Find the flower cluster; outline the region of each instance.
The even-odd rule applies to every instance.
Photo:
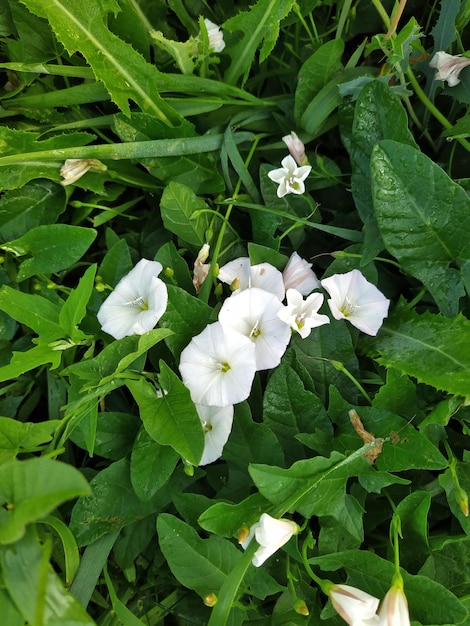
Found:
[[[407,600],[403,590],[403,584],[400,578],[389,590],[383,600],[378,611],[379,599],[361,590],[351,586],[342,584],[334,584],[330,586],[329,595],[334,608],[349,626],[410,626],[410,621]]]
[[[304,339],[308,337],[312,329],[331,322],[329,316],[318,312],[324,303],[324,295],[315,291],[321,286],[329,293],[328,305],[334,319],[345,319],[365,333],[375,336],[387,314],[389,302],[377,288],[366,280],[358,270],[331,276],[319,282],[309,263],[294,252],[282,273],[268,262],[251,266],[249,257],[238,258],[220,268],[218,279],[231,286],[232,293],[221,306],[217,320],[192,339],[180,355],[179,370],[198,412],[205,435],[205,446],[200,465],[211,463],[220,457],[230,434],[233,418],[233,406],[249,398],[255,372],[274,368],[279,364],[294,332]],[[97,316],[103,330],[118,339],[135,334],[142,334],[154,328],[166,310],[168,299],[166,284],[158,277],[163,268],[159,262],[142,259],[118,284],[102,305]],[[199,287],[207,276],[209,247],[206,243],[195,262],[195,288]]]

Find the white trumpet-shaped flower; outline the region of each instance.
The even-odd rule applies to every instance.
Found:
[[[251,340],[228,328],[223,327],[220,321],[207,326],[199,335],[195,336],[181,353],[179,367],[183,382],[189,390],[194,403],[219,407],[226,407],[243,401],[249,396],[254,375],[256,371],[255,348]]]
[[[379,619],[376,613],[379,603],[379,599],[361,590],[351,586],[343,584],[332,584],[328,593],[333,606],[336,611],[346,622],[350,626],[369,626],[378,625]]]
[[[390,587],[390,588],[382,602],[378,613],[379,619],[378,626],[410,626],[410,620],[407,600],[402,588],[401,584]]]
[[[288,289],[286,294],[287,300],[287,306],[282,307],[278,312],[279,319],[289,325],[291,329],[300,334],[303,339],[309,336],[313,328],[329,323],[330,319],[325,315],[317,313],[323,303],[324,298],[322,294],[316,293],[311,294],[304,300],[301,293],[293,289]]]
[[[255,567],[260,567],[268,558],[289,541],[292,536],[298,532],[299,528],[295,522],[283,518],[279,519],[274,518],[263,512],[258,522],[251,527],[249,535],[241,544],[244,549],[246,549],[254,537],[260,546],[255,553],[252,562]]]
[[[98,312],[97,317],[103,330],[117,339],[132,335],[140,335],[154,328],[166,309],[168,300],[167,286],[158,276],[162,270],[162,266],[159,262],[141,259],[133,269],[119,281],[115,288],[101,306]]]
[[[312,264],[301,258],[297,252],[293,252],[282,273],[285,290],[291,289],[295,289],[305,296],[315,289],[320,288],[320,283],[312,269],[311,270]]]
[[[270,369],[277,366],[288,345],[291,335],[289,327],[277,317],[278,312],[283,306],[278,298],[273,294],[258,288],[250,288],[229,297],[224,303],[219,313],[219,321],[225,328],[229,328],[251,341],[255,347],[256,370]]]
[[[209,39],[209,43],[210,47],[214,52],[219,53],[223,51],[225,47],[225,44],[222,31],[218,25],[214,23],[205,17],[204,21],[207,31]]]
[[[321,285],[329,294],[328,304],[335,319],[345,319],[364,333],[375,336],[383,323],[383,319],[387,316],[390,302],[374,285],[367,281],[359,270],[355,269],[345,274],[336,274],[321,281]]]
[[[438,70],[433,79],[437,80],[447,81],[449,87],[453,87],[460,83],[459,73],[466,67],[470,65],[470,58],[464,57],[460,55],[451,55],[443,51],[437,51],[429,63],[429,66]]]
[[[268,177],[279,185],[277,191],[277,196],[281,198],[290,193],[299,194],[303,194],[305,191],[304,181],[310,173],[312,168],[308,165],[298,166],[294,158],[290,154],[281,161],[281,168],[275,169],[268,172]]]
[[[281,272],[271,264],[267,263],[256,264],[252,266],[248,257],[239,257],[221,267],[217,276],[220,281],[231,286],[235,294],[236,293],[251,287],[256,287],[275,294],[280,300],[284,299],[285,291],[283,276]]]
[[[200,405],[196,405],[196,409],[202,424],[205,437],[204,449],[202,457],[198,466],[206,465],[214,462],[222,455],[223,449],[228,440],[232,427],[234,410],[233,405],[222,407]]]

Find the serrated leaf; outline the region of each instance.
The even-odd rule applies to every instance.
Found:
[[[17,280],[22,281],[36,274],[51,274],[67,268],[80,259],[90,246],[96,237],[97,233],[94,229],[86,228],[64,224],[51,224],[34,228],[18,239],[3,244],[2,248],[19,256],[30,254],[32,258],[28,258],[22,261],[18,273]]]
[[[208,209],[207,204],[192,191],[192,189],[180,183],[174,182],[170,182],[164,190],[161,200],[161,214],[165,228],[179,237],[185,242],[200,248],[205,242],[205,234],[208,227],[208,221],[207,214],[203,213],[195,217],[192,215],[197,211]]]
[[[364,342],[372,352],[378,354],[378,361],[388,367],[394,367],[403,373],[413,377],[422,382],[449,393],[466,397],[470,397],[470,321],[461,315],[454,318],[449,318],[427,312],[421,314],[401,308],[393,312],[382,328],[377,338]]]
[[[257,50],[261,45],[260,56],[260,63],[264,61],[273,49],[279,35],[280,21],[290,12],[295,0],[259,0],[256,4],[252,6],[248,12],[241,12],[224,22],[223,28],[229,32],[242,31],[243,35],[241,39],[230,51],[232,61],[224,77],[225,83],[234,84],[241,75],[248,72],[253,62]]]
[[[15,542],[24,535],[26,525],[41,518],[52,511],[65,501],[90,492],[88,484],[82,474],[72,466],[58,461],[45,458],[34,458],[23,461],[15,460],[0,466],[0,500],[4,506],[0,510],[0,543],[6,544]]]
[[[45,4],[42,0],[21,0],[32,12],[47,19],[58,38],[70,53],[80,51],[93,69],[97,79],[103,82],[117,106],[126,114],[130,115],[129,100],[135,101],[143,111],[150,113],[171,126],[177,124],[180,120],[179,116],[160,96],[157,85],[160,74],[156,67],[150,64],[131,46],[109,31],[104,22],[105,17],[109,12],[117,13],[120,7],[115,0],[91,0],[85,3],[80,0],[51,0]]]
[[[157,520],[157,530],[160,546],[170,568],[177,580],[185,586],[195,591],[203,597],[210,593],[217,594],[228,575],[242,556],[242,552],[227,540],[214,535],[205,540],[201,539],[193,528],[171,514],[160,514]]]
[[[388,251],[397,258],[404,270],[420,280],[428,289],[436,301],[442,313],[450,316],[458,313],[458,300],[465,293],[459,273],[448,265],[458,259],[470,259],[470,200],[463,188],[450,179],[444,171],[430,159],[410,146],[387,140],[381,142],[373,148],[371,159],[371,173],[374,208],[382,237]]]
[[[455,22],[460,10],[461,0],[441,0],[439,17],[431,32],[431,35],[434,40],[434,50],[436,51],[447,50],[451,43],[455,41],[457,34],[456,26]]]

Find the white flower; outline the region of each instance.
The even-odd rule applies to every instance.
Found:
[[[268,558],[289,541],[292,536],[298,532],[299,528],[295,522],[283,518],[279,519],[274,518],[264,512],[258,522],[251,527],[250,532],[246,540],[242,542],[242,546],[245,550],[254,536],[260,546],[255,553],[252,562],[255,567],[260,567]]]
[[[158,276],[162,270],[162,266],[159,262],[141,259],[133,269],[119,281],[115,288],[101,306],[98,312],[97,317],[103,330],[117,339],[132,335],[140,335],[154,328],[166,309],[168,300],[168,295],[166,285]]]
[[[250,288],[230,296],[224,303],[219,313],[219,322],[226,328],[230,328],[251,341],[255,347],[256,370],[261,370],[273,368],[278,365],[290,339],[291,335],[289,327],[277,317],[277,313],[283,306],[278,298],[273,294],[258,288]]]
[[[305,154],[305,147],[303,143],[299,138],[295,132],[291,131],[290,134],[282,137],[282,140],[286,145],[290,153],[300,167],[308,164],[308,160]]]
[[[195,336],[181,354],[179,367],[184,383],[189,390],[194,403],[219,407],[224,407],[241,402],[249,396],[254,375],[256,371],[255,348],[250,340],[229,329],[224,328],[220,323],[216,322],[207,326],[199,335]]]
[[[346,319],[357,328],[367,334],[375,336],[383,323],[383,319],[387,317],[390,301],[372,284],[368,282],[359,270],[355,269],[345,274],[336,274],[321,281],[321,285],[327,290],[330,296],[328,304],[335,319]]]
[[[285,290],[291,289],[295,289],[305,296],[315,289],[317,289],[320,285],[315,273],[311,270],[312,264],[299,256],[297,252],[293,252],[282,273]]]
[[[281,198],[290,193],[299,194],[303,194],[305,191],[305,186],[303,181],[307,178],[312,168],[308,165],[298,167],[294,159],[290,154],[281,161],[281,168],[269,171],[268,173],[268,177],[279,185],[277,192],[277,196]]]
[[[218,53],[222,51],[225,47],[225,43],[223,38],[223,34],[219,26],[214,23],[205,17],[204,21],[207,31],[209,39],[209,43],[210,47],[214,52]]]
[[[235,293],[251,287],[256,287],[275,294],[280,300],[284,300],[285,290],[283,276],[279,270],[269,263],[263,263],[251,266],[249,257],[240,257],[226,264],[219,269],[218,279],[223,282],[230,285]]]
[[[361,590],[351,586],[342,584],[333,584],[328,592],[333,606],[339,615],[346,621],[349,626],[370,626],[378,624],[378,617],[376,613],[379,603],[379,599]]]
[[[322,306],[324,298],[322,294],[316,293],[309,295],[304,302],[301,292],[292,289],[288,289],[286,294],[287,298],[287,305],[277,312],[278,317],[287,324],[296,332],[298,332],[303,339],[310,335],[311,329],[331,322],[327,316],[318,313],[319,308]]]
[[[470,65],[470,59],[459,55],[451,55],[443,51],[437,51],[429,63],[429,66],[438,70],[434,78],[436,80],[448,81],[449,87],[453,87],[460,83],[459,73],[465,68]]]
[[[64,186],[72,184],[82,177],[86,173],[91,169],[94,169],[98,171],[107,171],[107,166],[99,160],[93,159],[67,159],[60,170],[60,175],[65,179],[60,182]]]
[[[193,284],[197,293],[199,293],[201,285],[207,277],[210,268],[210,264],[205,263],[209,255],[210,248],[209,244],[205,243],[200,250],[194,264],[193,277]]]
[[[388,592],[383,600],[378,614],[379,616],[379,626],[410,626],[410,620],[407,600],[402,588],[394,585]]]
[[[223,449],[228,440],[232,427],[234,410],[232,405],[222,407],[199,405],[195,406],[203,427],[205,437],[205,441],[203,455],[198,465],[201,466],[212,463],[222,455]]]

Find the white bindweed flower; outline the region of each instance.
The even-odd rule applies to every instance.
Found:
[[[158,276],[162,270],[162,266],[159,262],[141,259],[133,269],[119,281],[115,288],[101,306],[98,312],[97,317],[103,330],[117,339],[132,335],[140,335],[154,328],[166,309],[168,301],[168,295],[166,285]]]
[[[91,169],[99,171],[106,171],[108,166],[96,159],[67,159],[60,170],[60,175],[64,178],[60,183],[64,186],[72,184],[82,177],[86,173]]]
[[[273,294],[258,288],[250,288],[230,296],[224,303],[219,313],[219,322],[226,328],[230,328],[251,341],[255,347],[256,370],[270,369],[277,366],[288,345],[291,335],[289,327],[277,317],[278,312],[283,306],[278,298]]]
[[[275,294],[280,300],[284,300],[285,290],[283,276],[279,270],[269,263],[263,263],[251,266],[249,257],[240,257],[226,264],[219,269],[218,278],[221,282],[231,285],[234,293],[244,290],[251,287],[256,287]]]
[[[203,427],[205,438],[204,451],[198,466],[206,465],[214,462],[222,455],[223,449],[228,440],[232,427],[234,410],[232,405],[222,407],[199,405],[195,405]]]
[[[255,553],[252,562],[255,567],[260,567],[268,558],[289,541],[292,536],[298,532],[299,528],[295,522],[283,518],[279,519],[274,518],[264,512],[258,522],[251,527],[249,535],[241,544],[245,550],[253,538],[259,543],[259,547]]]
[[[295,289],[305,296],[315,289],[319,288],[321,285],[312,269],[311,271],[312,264],[299,256],[297,252],[293,252],[282,273],[285,290],[291,289]]]
[[[269,171],[268,173],[268,177],[279,185],[277,192],[277,196],[281,198],[290,193],[299,194],[303,194],[305,191],[305,186],[303,181],[307,178],[312,168],[308,165],[298,167],[292,155],[287,155],[281,162],[281,168]]]
[[[379,626],[410,626],[410,620],[407,600],[402,588],[401,585],[393,585],[383,600],[378,613],[379,619]]]
[[[387,316],[390,302],[374,285],[367,281],[359,270],[355,269],[347,273],[334,275],[322,280],[321,284],[330,296],[328,304],[335,319],[345,319],[364,333],[375,336],[383,323],[383,319]]]
[[[318,313],[319,308],[322,306],[324,298],[322,294],[316,293],[311,294],[304,301],[301,293],[293,289],[288,289],[286,295],[288,304],[278,311],[278,317],[296,332],[298,332],[303,339],[310,335],[312,328],[314,328],[330,322],[328,316]]]
[[[464,57],[460,55],[451,55],[443,51],[437,51],[429,63],[429,66],[438,70],[433,78],[437,80],[447,81],[449,87],[453,87],[460,83],[459,73],[465,68],[470,65],[470,58]]]
[[[194,264],[193,277],[193,284],[197,293],[199,293],[202,284],[207,277],[210,268],[210,264],[205,263],[209,255],[210,247],[208,243],[205,243],[200,250]]]
[[[349,626],[367,626],[378,625],[378,617],[376,613],[379,603],[379,599],[361,590],[351,586],[342,584],[333,584],[329,591],[330,599],[334,608],[341,617],[346,621]]]
[[[223,34],[219,26],[211,21],[205,17],[204,21],[208,34],[210,47],[213,51],[217,53],[222,52],[225,47],[225,43],[223,38]]]
[[[295,132],[291,131],[290,134],[282,137],[282,140],[286,145],[290,153],[296,162],[299,166],[303,166],[308,165],[308,160],[305,154],[305,147],[303,143],[299,138]]]
[[[254,375],[256,371],[255,348],[251,341],[230,329],[225,329],[219,321],[207,326],[199,335],[195,336],[181,354],[179,367],[183,382],[189,390],[194,403],[219,407],[226,407],[243,401],[249,396]]]

